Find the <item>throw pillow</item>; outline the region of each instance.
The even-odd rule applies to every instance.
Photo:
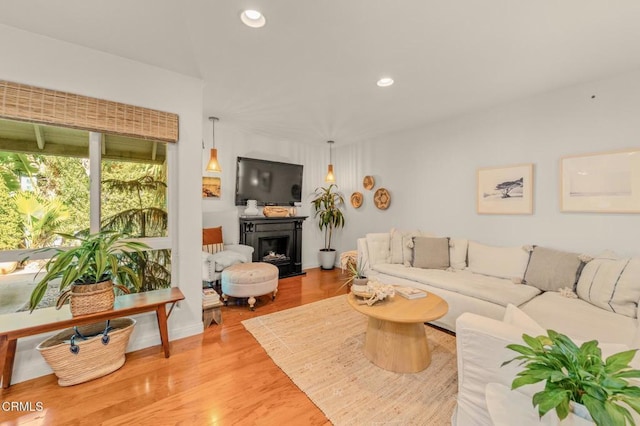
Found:
[[[468,239],[455,238],[457,239],[450,239],[450,263],[453,270],[464,270],[467,266],[467,261]]]
[[[388,263],[390,256],[390,233],[370,233],[366,235],[367,246],[369,262],[371,267],[377,264]]]
[[[207,228],[203,229],[202,238],[202,250],[211,253],[216,253],[223,250],[223,246],[222,227],[218,227],[212,228]]]
[[[414,235],[418,235],[418,231],[404,231],[394,228],[392,228],[390,232],[390,263],[395,264],[404,264],[404,257],[403,255],[405,244],[403,240],[406,235],[413,237]]]
[[[637,317],[638,300],[640,299],[640,258],[619,258],[611,252],[604,252],[585,265],[579,279],[576,292],[580,298],[603,309],[633,318]]]
[[[413,261],[412,264],[413,267],[430,269],[446,269],[450,266],[449,255],[449,238],[421,237],[414,237]]]
[[[509,279],[522,280],[529,260],[530,253],[522,247],[499,247],[484,245],[473,241],[469,241],[468,254],[469,270],[475,273]]]
[[[533,250],[524,278],[525,283],[535,287],[543,291],[558,291],[563,288],[568,287],[572,289],[575,288],[581,263],[579,258],[579,254],[560,251],[537,246]]]
[[[537,336],[546,334],[545,329],[529,316],[513,304],[508,304],[503,318],[503,322],[514,326],[520,329],[525,333],[533,336]]]

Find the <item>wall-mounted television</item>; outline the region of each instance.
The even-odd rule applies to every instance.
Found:
[[[263,160],[244,157],[237,157],[236,170],[236,189],[235,202],[236,206],[246,205],[247,200],[257,200],[258,205],[293,205],[301,200],[303,172],[303,165]]]

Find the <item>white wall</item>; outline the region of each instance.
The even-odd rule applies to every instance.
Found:
[[[169,333],[171,340],[202,332],[200,263],[201,213],[200,171],[193,164],[199,164],[201,158],[202,120],[202,81],[118,57],[0,25],[0,50],[3,54],[0,63],[0,79],[121,102],[179,114],[179,142],[170,149],[177,151],[177,160],[169,172],[177,175],[177,186],[170,201],[178,213],[172,217],[176,237],[172,257],[175,269],[173,279],[187,297],[173,312],[169,320]],[[51,372],[34,348],[45,336],[20,339],[14,368],[13,383]],[[130,350],[158,344],[160,341],[154,314],[137,316],[138,324],[131,340]]]
[[[329,155],[328,146],[322,140],[316,145],[305,144],[292,141],[276,140],[272,138],[247,132],[220,117],[220,121],[216,122],[216,147],[218,151],[218,159],[222,168],[222,174],[203,172],[205,176],[219,176],[221,180],[221,195],[220,199],[210,198],[201,200],[203,213],[208,216],[207,223],[215,223],[212,217],[216,211],[224,211],[236,208],[235,201],[236,158],[239,156],[299,164],[303,165],[302,207],[297,208],[297,216],[309,216],[303,224],[303,236],[302,265],[303,269],[319,266],[318,251],[323,245],[323,234],[318,230],[309,201],[311,200],[310,195],[316,187],[325,185],[324,179]],[[209,150],[212,145],[212,137],[211,121],[205,118],[203,130],[205,137],[205,148],[202,160],[203,171],[209,158]],[[245,207],[238,207],[239,215]]]
[[[338,246],[342,248],[355,248],[355,239],[369,232],[384,232],[393,227],[432,231],[442,235],[468,237],[488,244],[503,245],[535,244],[580,252],[596,253],[603,249],[613,249],[622,254],[639,253],[640,214],[561,213],[559,206],[559,159],[564,156],[628,148],[640,148],[640,71],[595,82],[567,88],[404,133],[381,137],[369,143],[339,148],[337,170],[342,172],[339,182],[347,195],[357,190],[365,193],[365,203],[358,211],[348,205],[347,214],[348,224]],[[477,215],[476,210],[476,174],[479,167],[510,165],[520,163],[534,163],[534,215]],[[376,176],[376,188],[385,187],[392,193],[391,207],[385,211],[377,210],[373,204],[373,192],[362,189],[362,178],[368,174]],[[352,172],[347,176],[344,172],[345,168]],[[437,102],[436,98],[424,102]]]

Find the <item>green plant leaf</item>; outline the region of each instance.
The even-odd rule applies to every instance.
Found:
[[[611,423],[611,419],[606,409],[603,401],[594,398],[589,395],[583,395],[582,402],[585,406],[589,412],[596,424],[601,425],[614,425],[614,423]]]
[[[547,391],[547,390],[536,393],[533,398],[533,403],[538,406],[538,411],[540,417],[544,416],[547,412],[555,408],[559,405],[564,403],[568,404],[569,398],[569,391],[562,389],[554,389]]]
[[[638,349],[630,350],[614,354],[608,357],[605,362],[605,371],[609,373],[613,373],[623,369],[628,368],[629,364],[634,357]]]

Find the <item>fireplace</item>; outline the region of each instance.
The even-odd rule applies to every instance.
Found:
[[[302,224],[306,217],[275,217],[271,218],[265,217],[240,217],[240,243],[254,247],[253,262],[265,262],[273,264],[279,268],[279,278],[306,274],[302,271]]]
[[[258,242],[258,257],[261,261],[275,264],[290,263],[289,248],[290,248],[289,235],[280,235],[278,236],[271,236],[259,237]]]

